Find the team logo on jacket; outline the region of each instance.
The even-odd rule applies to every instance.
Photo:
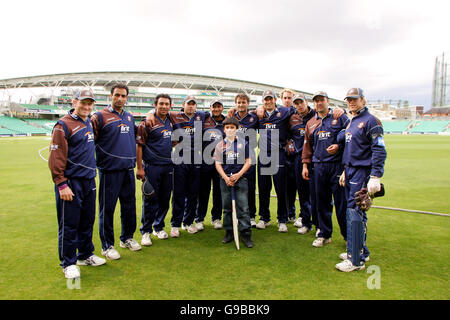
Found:
[[[364,122],[360,122],[362,123],[359,123],[357,127],[360,129],[364,127],[365,123]]]
[[[195,128],[194,128],[190,126],[186,126],[182,128],[186,129],[185,130],[185,133],[191,135],[195,133]]]
[[[54,151],[58,149],[59,146],[55,144],[51,144],[50,147],[50,151]]]
[[[131,122],[131,117],[129,116],[127,117],[129,122]]]
[[[87,136],[88,140],[88,142],[90,142],[94,141],[94,134],[92,132],[88,132],[84,135]]]
[[[319,140],[325,140],[331,137],[331,133],[326,131],[319,131],[317,134]]]
[[[226,153],[226,159],[229,160],[234,160],[238,159],[239,155],[239,152],[236,152],[236,153],[232,151],[230,151]]]
[[[331,125],[337,125],[338,122],[335,118],[333,121],[332,119]]]
[[[220,140],[222,139],[222,135],[219,133],[215,131],[211,131],[213,132],[210,132],[210,140]]]
[[[348,143],[350,142],[352,138],[352,134],[350,132],[346,132],[345,135],[345,142]]]
[[[128,134],[130,130],[130,127],[124,124],[121,124],[117,126],[120,127],[121,133],[123,133]]]
[[[249,121],[251,122],[254,122],[254,119],[252,118],[251,117]]]
[[[305,134],[305,128],[300,128],[299,127],[298,132],[300,135],[300,136],[304,136]]]
[[[278,113],[277,116],[279,119],[281,117],[281,113]]]
[[[200,116],[196,116],[196,121],[200,121],[200,119],[201,121]]]
[[[165,129],[161,131],[163,138],[171,138],[171,136],[172,132],[166,129]]]
[[[240,128],[236,131],[238,132],[245,133],[247,129],[246,127],[240,126]]]

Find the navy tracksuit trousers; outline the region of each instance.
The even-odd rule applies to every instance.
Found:
[[[277,196],[277,218],[279,223],[286,223],[288,218],[286,188],[286,178],[285,155],[284,150],[279,150],[278,172],[273,175],[261,175],[261,168],[270,167],[270,164],[262,165],[258,158],[258,178],[259,200],[259,211],[260,219],[266,222],[270,222],[270,212],[269,208],[270,204],[270,195],[272,187],[272,178]]]
[[[314,179],[306,180],[302,179],[302,171],[303,167],[302,162],[302,157],[301,153],[295,156],[294,172],[296,180],[296,189],[299,195],[300,211],[299,217],[303,218],[302,219],[302,224],[310,229],[312,228],[312,205],[310,189],[310,182]]]
[[[73,178],[68,180],[68,184],[75,196],[72,201],[65,201],[60,199],[58,187],[55,185],[56,206],[57,210],[58,228],[58,246],[60,265],[64,268],[76,264],[76,260],[85,260],[93,254],[94,250],[94,246],[92,241],[93,227],[95,219],[96,197],[96,190],[95,179],[81,179]]]
[[[144,164],[144,168],[146,177],[154,189],[155,193],[153,197],[147,200],[143,195],[143,200],[141,221],[142,225],[140,229],[141,234],[152,233],[153,230],[157,232],[161,231],[165,226],[164,221],[170,205],[170,199],[173,187],[173,164],[161,165],[150,165]]]
[[[202,164],[200,175],[200,184],[196,214],[195,221],[198,222],[203,222],[206,216],[208,208],[210,194],[211,188],[211,180],[213,187],[213,203],[211,211],[211,217],[212,221],[218,220],[222,220],[222,205],[220,183],[220,178],[218,173],[214,165]]]
[[[371,167],[357,167],[347,166],[345,170],[346,182],[345,192],[347,201],[347,236],[348,234],[347,243],[347,252],[349,257],[351,256],[352,246],[355,245],[351,230],[351,221],[356,220],[362,221],[364,233],[362,246],[363,250],[361,257],[358,257],[358,262],[354,265],[359,265],[359,260],[364,262],[366,257],[368,257],[370,253],[366,244],[367,232],[367,216],[366,212],[361,210],[356,206],[355,199],[355,192],[360,191],[364,186],[365,188],[370,177]]]
[[[201,165],[193,164],[186,164],[182,163],[174,166],[174,179],[172,203],[172,214],[171,223],[172,227],[181,227],[181,223],[186,226],[190,225],[194,222],[196,211],[197,201],[200,183],[200,175]]]
[[[296,212],[295,204],[297,192],[297,186],[295,172],[295,155],[286,156],[286,179],[287,205],[288,217],[292,219],[296,218]]]
[[[112,171],[99,170],[99,210],[99,232],[103,250],[105,250],[114,245],[114,213],[117,201],[120,200],[121,214],[121,222],[122,228],[120,238],[124,243],[127,239],[132,238],[136,229],[136,212],[135,189],[135,183],[134,168],[131,169]]]
[[[331,238],[332,234],[332,219],[333,203],[332,199],[334,199],[334,205],[336,210],[336,214],[341,234],[346,241],[347,237],[346,207],[345,189],[339,185],[339,178],[344,168],[340,162],[316,162],[314,165],[314,178],[319,226],[320,230],[319,237],[327,238]]]
[[[248,199],[249,215],[252,220],[256,217],[256,165],[252,164],[243,177],[245,177],[248,183]]]

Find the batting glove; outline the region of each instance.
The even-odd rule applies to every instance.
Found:
[[[368,192],[370,195],[374,195],[377,192],[381,190],[380,178],[375,176],[370,176],[369,182],[368,182],[367,186]]]

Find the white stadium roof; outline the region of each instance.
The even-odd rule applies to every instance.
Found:
[[[127,84],[130,87],[183,89],[188,90],[215,91],[218,93],[235,93],[244,92],[250,95],[260,96],[266,90],[272,90],[279,94],[283,87],[260,83],[220,77],[209,76],[190,74],[170,73],[156,72],[125,72],[93,72],[71,73],[43,75],[6,79],[0,80],[0,89],[41,88],[70,87],[93,87],[97,86],[106,87],[110,86],[118,82]],[[330,98],[330,102],[343,107],[345,104],[343,100]],[[293,89],[295,91],[304,93],[307,98],[311,98],[313,94],[301,90]]]

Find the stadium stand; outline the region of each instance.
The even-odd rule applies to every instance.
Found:
[[[409,130],[409,133],[437,133],[446,131],[450,123],[450,121],[446,120],[439,120],[435,121],[420,121],[414,126]]]
[[[382,123],[384,132],[387,133],[402,133],[408,130],[411,121],[407,120],[408,121],[383,121]]]
[[[3,116],[1,117],[0,118],[0,127],[11,131],[15,134],[45,134],[49,131],[43,128],[38,128],[26,123],[26,122],[16,118],[14,118],[7,116]]]
[[[34,119],[22,119],[31,125],[33,125],[33,126],[45,129],[47,132],[51,133],[52,131],[52,129],[56,122],[55,120],[42,119],[36,118],[32,118]]]

